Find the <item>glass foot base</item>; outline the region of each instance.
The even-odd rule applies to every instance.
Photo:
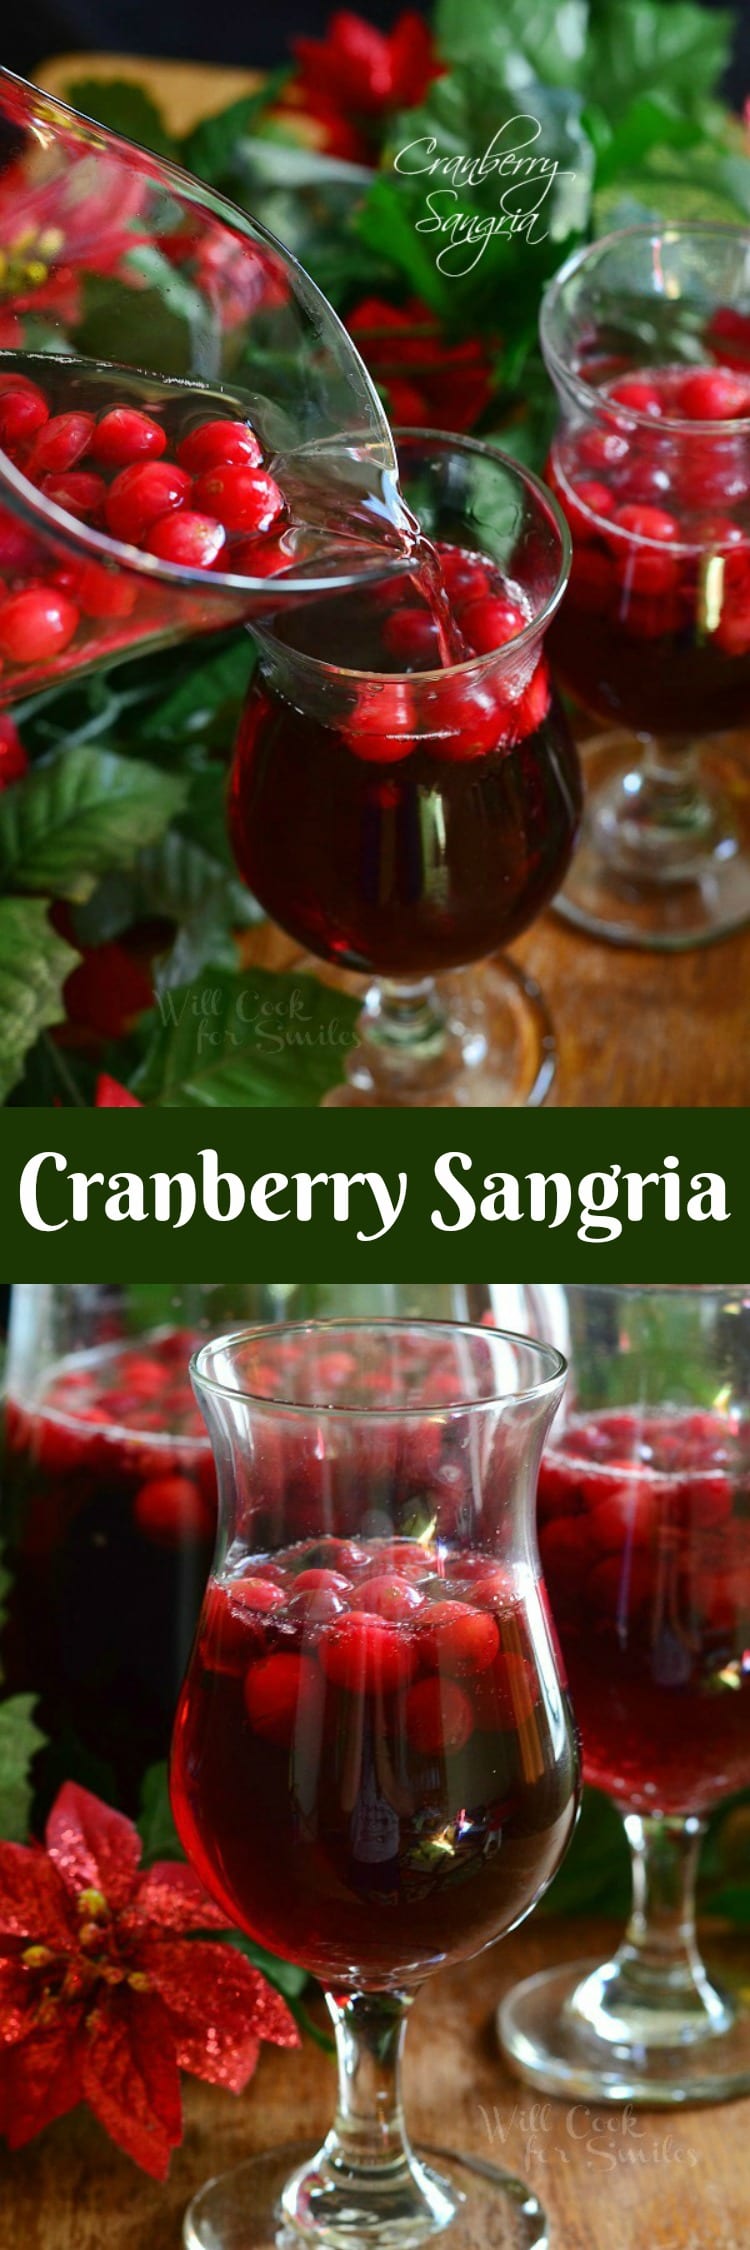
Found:
[[[394,2226],[367,2232],[354,2212],[348,2228],[309,2230],[290,2224],[281,2211],[281,2196],[293,2173],[316,2155],[312,2146],[289,2145],[274,2150],[208,2182],[193,2199],[184,2219],[183,2240],[186,2250],[300,2250],[306,2241],[332,2245],[338,2250],[345,2241],[358,2250],[370,2242],[373,2250],[407,2250],[425,2237]],[[433,2238],[446,2243],[446,2250],[549,2250],[545,2215],[533,2192],[518,2180],[483,2159],[438,2149],[422,2149],[416,2153],[437,2180],[445,2182],[446,2206],[458,2203],[457,2213]]]
[[[647,789],[643,770],[644,744],[631,734],[613,730],[581,746],[585,799],[583,831],[568,877],[554,903],[555,911],[575,926],[617,945],[674,952],[714,942],[750,921],[750,771],[747,735],[711,736],[694,747],[694,797],[685,810],[685,825],[661,828],[644,818]]]
[[[740,2010],[734,2016],[716,1994],[716,2017],[682,2023],[676,2011],[671,2041],[662,2045],[654,2039],[652,2023],[639,2039],[637,2026],[608,2012],[611,1982],[617,1977],[617,1964],[578,1963],[536,1975],[514,1987],[497,2010],[497,2026],[501,2047],[513,2070],[527,2083],[553,2095],[596,2102],[616,2102],[659,2107],[724,2101],[750,2093],[750,2015]]]
[[[437,991],[446,1012],[446,1033],[439,1052],[418,1059],[407,1052],[395,1054],[368,1037],[366,1012],[362,1024],[364,1037],[347,1062],[347,1081],[326,1096],[323,1107],[419,1107],[438,1108],[542,1106],[549,1094],[556,1069],[556,1045],[546,1004],[537,984],[507,957],[494,957],[464,972],[440,980]]]

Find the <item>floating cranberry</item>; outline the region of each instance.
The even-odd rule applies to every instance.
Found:
[[[44,661],[60,654],[72,640],[79,621],[79,610],[64,593],[42,587],[34,587],[11,595],[0,603],[0,655],[21,664]]]
[[[347,728],[348,748],[361,759],[380,764],[396,763],[408,756],[416,747],[415,736],[417,712],[413,689],[409,683],[395,680],[384,680],[360,689]]]
[[[614,384],[609,392],[609,397],[635,414],[644,415],[657,419],[661,417],[663,410],[661,394],[656,384],[640,377],[625,377]]]
[[[589,539],[597,535],[600,522],[612,514],[614,507],[614,497],[611,489],[602,482],[594,479],[583,479],[561,490],[561,503],[572,531],[578,539]]]
[[[307,1588],[294,1593],[285,1612],[285,1617],[291,1624],[301,1626],[304,1630],[321,1626],[346,1613],[348,1606],[345,1596],[331,1587],[322,1586],[318,1588]]]
[[[240,464],[212,468],[196,477],[193,496],[198,510],[218,518],[227,530],[259,533],[268,531],[282,512],[284,505],[283,496],[274,479],[267,472]]]
[[[494,1618],[486,1612],[476,1610],[468,1604],[455,1601],[437,1602],[423,1612],[418,1623],[418,1649],[421,1663],[449,1674],[463,1675],[481,1671],[495,1660],[499,1645],[498,1629]]]
[[[145,550],[163,560],[191,568],[209,569],[216,561],[226,544],[226,534],[223,526],[217,519],[199,514],[192,510],[182,509],[158,518],[142,542]]]
[[[227,1591],[231,1601],[245,1609],[265,1614],[283,1606],[285,1599],[284,1589],[268,1576],[251,1574],[244,1576],[234,1577],[227,1581]]]
[[[438,667],[440,661],[439,642],[436,622],[427,610],[407,606],[395,610],[387,617],[383,629],[383,642],[389,653],[408,664]]]
[[[528,1721],[538,1696],[538,1684],[532,1663],[520,1653],[501,1650],[492,1666],[485,1670],[477,1683],[475,1694],[476,1724],[490,1731],[516,1731]]]
[[[142,1533],[160,1544],[178,1547],[185,1539],[206,1539],[211,1537],[213,1527],[205,1500],[199,1486],[189,1477],[176,1475],[150,1479],[139,1488],[133,1504],[135,1522]]]
[[[87,450],[94,427],[94,417],[88,413],[76,411],[51,417],[36,435],[27,465],[27,472],[33,481],[48,471],[58,473],[72,468]]]
[[[120,471],[109,490],[106,505],[106,517],[109,528],[115,538],[137,545],[158,518],[184,505],[191,490],[191,480],[184,470],[167,463],[146,461],[134,464]]]
[[[394,1573],[372,1576],[368,1573],[363,1583],[358,1586],[352,1597],[352,1605],[355,1611],[363,1610],[396,1623],[406,1619],[422,1606],[422,1595],[409,1580]]]
[[[446,682],[441,697],[441,709],[446,728],[435,740],[435,750],[441,759],[456,762],[468,761],[505,748],[510,734],[510,707],[496,679],[478,678],[467,672],[458,672]]]
[[[674,516],[659,508],[627,503],[615,511],[611,520],[613,525],[634,539],[662,542],[670,542],[678,537],[678,527]]]
[[[506,596],[487,595],[479,600],[473,600],[461,607],[460,616],[461,627],[472,650],[478,654],[490,654],[502,647],[523,631],[530,621],[521,606]]]
[[[541,658],[519,702],[517,715],[516,736],[519,742],[524,741],[542,725],[549,712],[552,696],[551,680],[545,659]]]
[[[388,1694],[406,1684],[415,1671],[416,1659],[412,1644],[397,1626],[371,1613],[358,1612],[350,1614],[327,1629],[320,1644],[320,1660],[327,1678],[354,1694]]]
[[[0,445],[10,449],[33,437],[49,419],[49,409],[41,392],[31,383],[5,389],[0,395]]]
[[[409,1689],[405,1701],[406,1730],[413,1749],[424,1756],[456,1753],[464,1748],[474,1728],[474,1713],[468,1694],[452,1679],[429,1678],[417,1682]]]
[[[680,381],[678,397],[680,412],[691,420],[718,421],[729,420],[750,413],[750,384],[728,370],[708,367],[689,371]]]
[[[677,557],[648,546],[627,543],[614,554],[615,578],[627,593],[646,596],[663,595],[672,591],[679,583],[680,570]]]
[[[262,449],[254,432],[248,424],[223,418],[208,421],[188,434],[177,446],[177,458],[181,465],[193,475],[217,467],[241,464],[259,468],[263,459]]]
[[[167,438],[163,427],[144,412],[128,406],[119,406],[111,409],[104,414],[92,433],[90,450],[94,458],[105,465],[118,468],[146,458],[157,459],[166,451]]]
[[[41,490],[54,504],[70,515],[83,520],[94,518],[102,512],[107,489],[102,478],[93,472],[73,470],[69,472],[51,473],[45,475],[42,481]]]
[[[81,610],[87,617],[104,620],[123,619],[131,614],[137,600],[139,590],[137,582],[118,569],[111,569],[92,560],[85,563],[78,578],[77,596]]]
[[[489,592],[491,567],[481,558],[462,548],[441,544],[439,554],[442,580],[445,588],[454,600],[478,600]]]
[[[320,1686],[318,1668],[314,1660],[291,1653],[277,1653],[249,1666],[244,1688],[245,1705],[250,1722],[255,1731],[278,1747],[287,1747],[294,1736],[298,1715],[311,1714],[319,1700]]]

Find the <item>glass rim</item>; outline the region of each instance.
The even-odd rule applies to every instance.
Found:
[[[173,187],[183,201],[205,211],[252,247],[267,247],[296,280],[298,297],[311,293],[316,305],[323,308],[335,331],[346,340],[347,350],[358,364],[383,441],[391,435],[385,409],[354,338],[302,263],[269,228],[168,158],[162,158],[135,139],[131,140],[14,71],[0,65],[0,89],[5,82],[21,90],[31,120],[36,115],[54,131],[56,121],[85,127],[100,154],[112,151],[133,169],[133,151],[153,176]],[[163,583],[191,591],[213,584],[217,592],[241,593],[244,588],[266,593],[275,580],[172,564],[74,519],[24,477],[4,454],[0,490],[4,481],[32,520],[39,519],[76,551],[81,545],[92,560],[126,562],[128,568],[152,583]],[[311,575],[295,577],[293,562],[283,576],[284,592],[304,594],[350,590],[359,582],[377,582],[384,574],[381,566],[319,579]],[[348,432],[352,441],[368,432]],[[37,357],[55,359],[54,351]]]
[[[496,668],[499,660],[524,651],[543,635],[562,601],[568,582],[572,559],[572,539],[568,523],[554,493],[537,474],[489,440],[414,425],[396,425],[393,429],[398,466],[399,443],[404,440],[459,453],[473,454],[495,461],[503,470],[510,470],[521,486],[529,489],[551,519],[559,538],[561,553],[555,585],[536,616],[520,632],[493,650],[441,668],[406,672],[365,670],[342,666],[299,650],[274,634],[263,618],[258,620],[257,635],[259,641],[317,677],[361,684],[371,682],[408,685],[419,694],[421,687],[472,674],[484,675]],[[408,565],[379,571],[380,581],[409,574]],[[271,590],[269,608],[275,607]],[[274,580],[266,581],[272,591]]]
[[[194,1390],[274,1412],[349,1422],[356,1419],[371,1421],[414,1420],[478,1412],[496,1406],[541,1403],[560,1394],[568,1369],[568,1362],[556,1348],[519,1332],[472,1323],[384,1316],[370,1319],[365,1316],[342,1317],[256,1324],[208,1339],[190,1356],[189,1371]],[[360,1331],[369,1334],[386,1331],[453,1338],[466,1337],[486,1343],[494,1337],[504,1344],[531,1350],[550,1370],[539,1382],[505,1390],[489,1390],[486,1396],[435,1403],[376,1405],[308,1402],[269,1396],[241,1385],[233,1386],[206,1372],[203,1362],[222,1349],[261,1340],[270,1342],[313,1333],[323,1336]]]
[[[596,259],[626,241],[675,242],[705,238],[743,239],[750,250],[750,229],[729,221],[698,221],[691,223],[677,221],[672,223],[642,222],[610,231],[572,252],[546,286],[542,296],[539,320],[539,335],[543,358],[550,374],[558,376],[561,386],[573,392],[588,413],[594,410],[602,418],[651,432],[652,437],[666,431],[729,440],[734,435],[750,432],[750,413],[724,420],[718,418],[684,419],[664,415],[657,418],[612,400],[576,372],[560,354],[550,332],[564,291],[571,278],[586,265],[593,267]]]

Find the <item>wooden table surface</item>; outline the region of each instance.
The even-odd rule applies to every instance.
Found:
[[[413,2136],[472,2151],[523,2175],[543,2201],[549,2218],[550,2250],[746,2250],[750,2234],[750,2105],[747,2101],[678,2113],[605,2110],[543,2101],[512,2081],[500,2059],[493,2028],[494,2010],[508,1983],[542,1965],[611,1944],[611,1929],[538,1916],[525,1929],[468,1966],[440,1975],[424,1989],[410,2025],[406,2081],[407,2107]],[[252,2085],[240,2100],[186,2081],[186,2133],[165,2187],[155,2185],[122,2158],[84,2110],[52,2127],[24,2152],[0,2155],[0,2250],[179,2250],[182,2211],[201,2181],[252,2153],[301,2137],[322,2135],[331,2119],[334,2088],[333,2066],[308,2039],[295,2054],[266,2050]],[[743,1963],[750,1989],[750,1944]]]

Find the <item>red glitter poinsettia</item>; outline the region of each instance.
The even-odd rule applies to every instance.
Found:
[[[287,2006],[252,1965],[232,1947],[191,1934],[230,1927],[188,1866],[166,1862],[140,1870],[141,1842],[132,1822],[75,1784],[66,1783],[59,1793],[46,1826],[46,1847],[0,1843],[0,2129],[12,2149],[22,2146],[46,2125],[86,2100],[113,2140],[143,2169],[162,2180],[182,2133],[179,2069],[238,2094],[251,2078],[262,2040],[292,2047],[299,2038]]]
[[[372,375],[386,392],[391,417],[395,422],[459,432],[472,429],[492,395],[491,352],[499,349],[499,338],[491,346],[486,339],[468,337],[456,343],[447,343],[439,319],[421,299],[413,296],[398,308],[384,299],[373,297],[363,299],[347,316],[347,325]]]
[[[443,72],[429,27],[414,10],[404,11],[388,34],[381,31],[355,12],[342,10],[330,17],[324,40],[299,37],[291,42],[298,69],[289,87],[285,89],[277,115],[288,106],[301,109],[321,125],[322,143],[328,151],[352,160],[368,158],[373,128],[397,110],[420,103],[432,79]]]

